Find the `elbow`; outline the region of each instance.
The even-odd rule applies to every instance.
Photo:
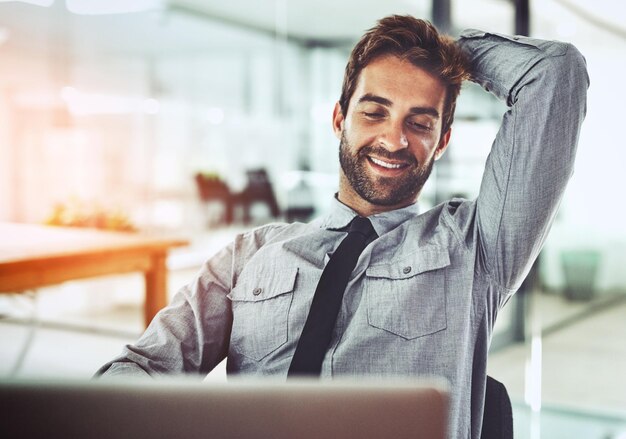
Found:
[[[588,74],[586,60],[579,50],[573,44],[567,44],[567,50],[564,56],[564,63],[568,74],[574,77],[577,83],[581,84],[582,88],[586,91],[590,84],[589,76]]]
[[[551,58],[551,67],[553,71],[565,84],[569,85],[573,92],[579,91],[579,93],[585,96],[590,83],[586,61],[584,57],[578,49],[573,45],[569,43],[563,43],[566,49],[563,55]]]
[[[562,108],[567,108],[570,113],[575,112],[584,118],[586,112],[587,92],[590,82],[585,58],[574,45],[567,43],[561,43],[566,47],[562,55],[549,57],[543,65],[542,77],[547,81],[545,90],[551,90],[560,103],[563,104]]]
[[[587,109],[587,92],[590,82],[585,58],[575,46],[569,44],[565,57],[567,68],[567,72],[562,73],[567,75],[567,79],[568,83],[573,84],[572,89],[573,98],[574,102],[578,104],[582,114],[582,118],[585,117]]]

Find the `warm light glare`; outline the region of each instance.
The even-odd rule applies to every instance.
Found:
[[[62,99],[67,102],[76,97],[78,93],[76,89],[74,87],[68,86],[64,86],[66,87],[63,87],[60,94]]]
[[[17,93],[13,100],[18,107],[25,108],[50,110],[65,107],[74,115],[113,114],[130,114],[134,113],[157,114],[161,108],[158,100],[139,96],[128,96],[99,93],[88,93],[82,92],[71,86],[65,86],[58,93],[44,90],[37,90]]]
[[[57,108],[62,106],[62,101],[59,99],[59,95],[50,91],[44,90],[31,90],[26,92],[20,92],[13,96],[13,101],[17,107],[33,109],[43,109],[47,110]]]
[[[0,45],[1,45],[6,42],[9,38],[10,35],[10,31],[6,28],[0,27]]]
[[[68,86],[61,89],[61,97],[66,103],[71,113],[75,115],[106,114],[121,114],[138,113],[155,114],[159,112],[160,105],[157,99],[132,96],[128,96],[112,95],[100,93],[86,93],[80,92],[74,88]]]

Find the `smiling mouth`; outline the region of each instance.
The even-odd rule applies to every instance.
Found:
[[[378,158],[375,158],[371,156],[367,156],[368,160],[374,164],[385,169],[396,170],[405,168],[409,166],[409,164],[405,162],[399,163],[394,163],[385,161]]]

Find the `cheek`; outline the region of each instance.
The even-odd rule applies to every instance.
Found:
[[[438,144],[438,136],[434,136],[432,137],[420,137],[410,142],[411,148],[413,153],[420,162],[422,162],[426,159],[430,159],[435,154],[436,148]]]
[[[363,127],[359,127],[356,129],[344,129],[344,135],[350,146],[354,150],[358,150],[364,146],[374,144],[376,139],[376,135],[371,129],[369,130]]]

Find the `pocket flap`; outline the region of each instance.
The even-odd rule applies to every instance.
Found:
[[[285,268],[278,270],[264,270],[260,266],[258,269],[244,274],[243,273],[236,285],[227,297],[234,301],[242,301],[253,302],[265,300],[288,293],[293,291],[298,271],[298,267]]]
[[[370,266],[366,271],[366,276],[377,278],[400,279],[406,279],[421,273],[442,268],[450,265],[449,253],[447,249],[443,247],[430,245],[422,248],[417,252],[396,260],[390,263],[381,264]]]

